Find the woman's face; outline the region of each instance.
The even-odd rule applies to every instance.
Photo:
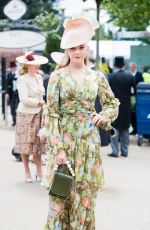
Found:
[[[32,72],[36,72],[35,73],[39,70],[40,65],[28,65],[28,71]]]
[[[71,62],[78,63],[84,62],[85,59],[87,55],[88,46],[85,44],[83,44],[81,45],[67,49],[67,52]]]

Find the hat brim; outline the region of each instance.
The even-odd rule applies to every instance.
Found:
[[[65,55],[64,53],[60,52],[52,52],[51,55],[51,57],[55,63],[59,65],[62,61]]]
[[[27,60],[25,56],[20,56],[15,59],[21,64],[34,65],[40,65],[48,63],[48,58],[45,57],[40,55],[33,55],[34,59],[35,60],[31,61]]]
[[[63,60],[65,56],[65,53],[59,52],[52,52],[51,55],[51,57],[56,64],[58,65],[62,64]],[[87,66],[90,67],[94,66],[94,64],[92,62],[88,61]]]

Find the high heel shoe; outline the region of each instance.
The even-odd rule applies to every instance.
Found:
[[[41,182],[42,180],[42,178],[36,174],[35,173],[35,178],[36,182]]]
[[[33,182],[31,178],[26,178],[25,181],[27,183],[32,183]]]

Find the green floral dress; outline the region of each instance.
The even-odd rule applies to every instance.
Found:
[[[84,183],[84,189],[91,187],[95,192],[103,185],[103,176],[102,163],[100,155],[100,141],[98,128],[93,125],[91,115],[95,110],[95,101],[97,94],[99,95],[101,104],[103,109],[100,113],[107,120],[107,124],[102,128],[111,129],[111,124],[116,118],[118,114],[119,101],[114,96],[107,81],[102,73],[99,73],[87,68],[85,71],[85,76],[83,86],[79,85],[77,81],[73,79],[69,71],[68,67],[65,67],[56,71],[51,74],[50,80],[48,85],[47,106],[45,110],[46,119],[45,120],[46,127],[49,133],[48,144],[50,148],[48,153],[47,172],[46,177],[48,186],[50,185],[55,169],[55,155],[60,148],[64,149],[71,164],[75,172],[75,181],[78,183]],[[85,228],[76,228],[71,229],[87,229]],[[58,229],[54,227],[46,229]],[[64,229],[60,227],[59,229]]]

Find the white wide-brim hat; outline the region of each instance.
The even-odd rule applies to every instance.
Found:
[[[61,64],[65,56],[65,53],[59,52],[52,52],[51,55],[51,57],[55,63],[59,65],[60,64]]]
[[[90,41],[92,37],[95,33],[94,29],[90,23],[85,19],[81,18],[77,18],[79,19],[69,19],[67,23],[61,40],[61,44],[60,45],[62,49],[65,49],[75,47],[79,45],[84,44]]]
[[[31,53],[27,53],[29,54],[26,54],[22,56],[17,57],[16,59],[20,64],[35,65],[40,65],[48,63],[48,58],[45,57],[40,55],[35,55]]]

